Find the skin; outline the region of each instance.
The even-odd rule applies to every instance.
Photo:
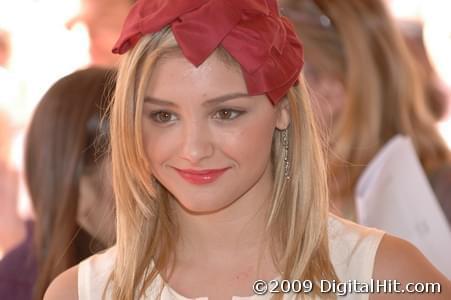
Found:
[[[87,174],[80,177],[80,192],[77,215],[77,223],[93,237],[100,241],[105,245],[110,245],[115,235],[115,226],[111,226],[114,222],[114,204],[111,185],[109,175],[111,171],[108,164],[104,164],[91,174]]]
[[[119,56],[115,55],[111,52],[111,48],[114,44],[120,32],[123,23],[133,1],[129,0],[80,0],[80,10],[77,15],[68,21],[67,26],[71,28],[76,25],[81,23],[87,32],[86,32],[89,37],[89,51],[92,65],[103,66],[117,66],[119,61]]]
[[[239,71],[226,66],[215,56],[210,57],[201,67],[195,68],[182,56],[159,63],[151,80],[144,107],[143,129],[145,149],[152,173],[176,198],[182,208],[194,215],[220,215],[224,218],[235,218],[242,209],[242,205],[252,202],[252,209],[258,208],[271,191],[270,156],[272,138],[275,127],[286,127],[279,118],[280,108],[272,105],[264,95],[251,97],[247,95],[245,83]],[[200,170],[229,168],[216,182],[204,185],[188,184],[175,169],[191,169]],[[247,198],[239,203],[234,203],[240,198]],[[284,121],[288,121],[288,112]]]
[[[432,265],[418,249],[408,242],[398,238],[386,234],[383,238],[377,252],[376,257],[373,278],[381,280],[397,280],[401,283],[400,287],[403,288],[408,283],[440,283],[441,287],[441,294],[424,293],[386,294],[383,293],[370,295],[370,300],[408,299],[450,299],[451,295],[451,282],[442,274],[432,266]]]
[[[177,257],[172,274],[162,274],[176,292],[188,298],[208,295],[210,299],[231,299],[232,295],[245,296],[252,295],[252,282],[257,279],[272,279],[278,276],[270,258],[265,242],[268,238],[263,230],[264,216],[270,197],[272,179],[269,171],[272,131],[286,128],[289,123],[289,113],[285,102],[273,107],[264,96],[251,97],[245,96],[210,106],[204,106],[208,100],[224,95],[224,91],[235,93],[246,93],[244,81],[238,71],[226,66],[214,55],[197,69],[182,58],[171,58],[158,66],[150,83],[147,99],[157,99],[172,103],[171,105],[147,101],[144,107],[143,129],[145,149],[153,174],[158,181],[169,189],[175,197],[171,203],[177,216],[182,236],[176,247]],[[414,247],[396,238],[387,236],[382,241],[377,254],[374,279],[393,279],[394,274],[402,281],[440,281],[446,286],[446,279],[434,269]],[[60,275],[50,286],[44,299],[77,299],[77,266]],[[231,167],[217,181],[205,185],[194,185],[182,179],[173,167],[198,169]],[[247,111],[238,117],[224,112],[231,109]],[[445,299],[443,293],[436,298],[425,295],[422,299]],[[411,295],[402,295],[399,299],[412,299]]]

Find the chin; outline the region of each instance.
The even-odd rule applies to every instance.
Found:
[[[208,199],[204,199],[198,198],[194,201],[186,199],[177,198],[178,205],[184,209],[187,213],[198,215],[202,215],[213,214],[222,210],[230,206],[234,202],[219,201],[216,198],[213,204],[212,197],[208,197]]]

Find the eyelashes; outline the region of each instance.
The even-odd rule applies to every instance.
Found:
[[[232,120],[237,118],[243,114],[245,113],[245,112],[241,110],[231,109],[221,109],[214,114],[213,118],[223,120]]]
[[[150,117],[154,122],[159,123],[167,123],[172,121],[176,121],[175,116],[173,113],[166,111],[156,111],[150,113]]]
[[[176,113],[168,111],[161,110],[157,111],[154,111],[149,114],[151,120],[159,124],[167,124],[175,121],[179,119]],[[220,109],[215,112],[212,116],[212,118],[217,120],[224,121],[230,121],[238,118],[247,112],[243,110],[231,109]]]

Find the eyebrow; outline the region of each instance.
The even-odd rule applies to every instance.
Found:
[[[245,93],[233,93],[229,94],[223,95],[209,99],[202,103],[202,106],[210,106],[224,102],[234,99],[239,98],[245,97],[249,97],[249,95]],[[144,99],[145,104],[146,103],[151,103],[160,105],[165,106],[175,107],[178,105],[173,102],[170,101],[148,96],[147,95]]]

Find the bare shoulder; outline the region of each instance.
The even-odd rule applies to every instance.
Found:
[[[387,299],[451,299],[451,284],[449,280],[433,266],[421,252],[409,242],[387,234],[383,238],[377,251],[373,275],[373,279],[378,280],[390,280],[399,282],[400,289],[405,289],[409,283],[409,289],[417,283],[420,283],[420,287],[424,287],[426,283],[430,284],[440,285],[440,293],[424,293],[405,293],[401,294],[389,293],[371,294],[370,300]]]
[[[52,282],[46,292],[44,296],[44,300],[57,300],[61,299],[74,300],[78,300],[78,279],[77,281],[78,273],[78,266],[74,266],[61,274],[54,280]]]

